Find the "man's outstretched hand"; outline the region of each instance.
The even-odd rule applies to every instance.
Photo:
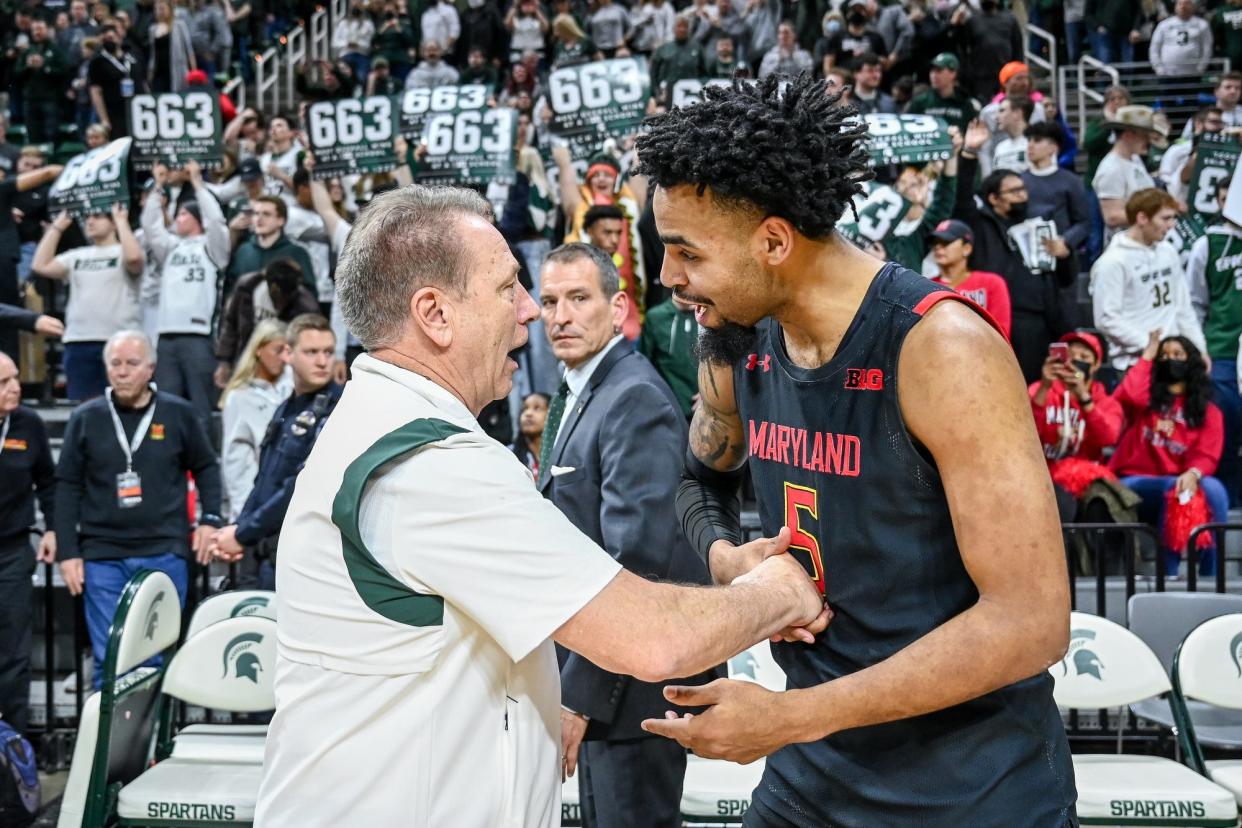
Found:
[[[772,692],[753,682],[719,679],[703,686],[669,686],[663,691],[667,700],[679,706],[709,706],[702,714],[666,712],[664,719],[647,719],[642,722],[643,730],[674,740],[703,758],[724,760],[747,764],[770,754],[794,740],[787,736],[778,712],[784,705],[786,694]]]

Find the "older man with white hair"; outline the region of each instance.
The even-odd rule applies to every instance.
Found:
[[[209,561],[208,547],[220,519],[221,484],[218,461],[200,419],[190,404],[181,398],[157,391],[152,379],[156,362],[149,338],[138,330],[121,330],[106,340],[103,355],[109,386],[105,395],[78,406],[69,419],[56,472],[55,526],[61,574],[71,594],[84,594],[87,626],[95,659],[95,687],[100,684],[109,627],[124,584],[140,569],[155,569],[168,573],[184,603],[191,546],[200,563]],[[187,472],[194,477],[203,514],[192,540],[187,507]]]
[[[539,495],[527,467],[483,432],[475,418],[485,405],[508,394],[517,365],[510,355],[524,344],[538,308],[518,280],[519,266],[493,224],[489,204],[471,191],[414,186],[384,194],[373,202],[354,226],[338,265],[337,287],[344,318],[369,352],[352,363],[353,377],[300,475],[282,532],[277,560],[279,653],[275,679],[277,710],[271,723],[255,822],[268,828],[283,826],[515,826],[549,828],[560,825],[560,690],[554,640],[608,670],[652,681],[695,674],[776,633],[806,641],[827,625],[827,611],[804,571],[786,551],[790,532],[746,545],[759,566],[727,587],[692,587],[650,582],[626,571]]]

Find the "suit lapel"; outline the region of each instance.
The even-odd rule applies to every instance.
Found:
[[[593,395],[594,390],[601,384],[612,369],[621,359],[633,353],[633,348],[627,341],[617,343],[595,369],[582,392],[574,402],[573,407],[566,410],[563,416],[557,441],[550,459],[550,468],[540,470],[540,480],[539,491],[544,491],[552,479],[551,467],[560,465],[561,458]]]

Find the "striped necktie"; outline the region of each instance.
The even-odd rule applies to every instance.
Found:
[[[563,416],[569,391],[568,383],[563,380],[550,404],[541,441],[541,448],[539,460],[540,474],[544,474],[544,469],[550,469],[550,462],[555,442]]]

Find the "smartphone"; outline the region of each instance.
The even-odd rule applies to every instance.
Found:
[[[1060,362],[1068,364],[1070,361],[1069,348],[1068,343],[1057,342],[1049,345],[1049,354],[1050,358],[1054,358]]]

